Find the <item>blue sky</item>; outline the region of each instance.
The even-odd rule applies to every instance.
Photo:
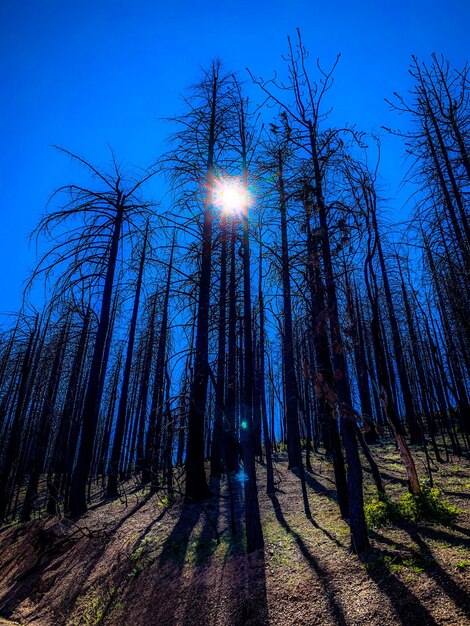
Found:
[[[28,233],[34,228],[53,189],[76,178],[76,166],[52,150],[51,144],[61,145],[95,163],[107,163],[110,144],[120,160],[144,166],[151,164],[160,151],[169,127],[157,119],[181,112],[179,96],[183,89],[198,80],[200,66],[207,66],[215,55],[221,57],[229,69],[239,70],[243,78],[246,65],[256,74],[268,79],[275,69],[283,70],[281,55],[286,52],[286,37],[299,26],[313,62],[317,55],[328,66],[339,51],[342,55],[330,101],[335,108],[333,121],[354,123],[366,130],[401,123],[383,100],[395,91],[405,92],[409,85],[407,70],[412,53],[426,60],[433,51],[444,54],[455,66],[462,66],[468,58],[469,0],[417,0],[334,2],[255,0],[230,3],[221,1],[167,2],[143,0],[41,0],[3,0],[0,5],[0,223],[0,312],[19,307],[22,283],[34,261],[34,250],[28,245]],[[393,138],[384,139],[381,175],[388,181],[391,217],[404,217],[405,193],[396,194],[403,172],[401,143]]]

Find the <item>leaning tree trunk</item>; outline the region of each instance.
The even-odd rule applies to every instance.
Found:
[[[437,462],[443,462],[437,445],[436,436],[436,428],[435,419],[432,413],[428,400],[429,382],[424,370],[422,358],[418,351],[419,348],[417,335],[408,296],[403,277],[399,259],[397,258],[399,269],[403,299],[405,307],[405,311],[410,337],[411,349],[418,380],[421,398],[421,406],[425,417],[435,456]]]
[[[405,408],[405,414],[410,434],[411,442],[416,443],[421,442],[423,436],[416,413],[409,381],[401,338],[392,298],[391,290],[384,256],[381,241],[375,209],[372,212],[372,226],[374,231],[381,272],[392,336],[393,349],[395,353],[398,372]]]
[[[454,377],[456,389],[456,397],[458,404],[460,420],[464,434],[470,434],[470,403],[464,382],[464,377],[459,363],[455,358],[457,351],[454,340],[454,338],[445,309],[444,298],[442,293],[441,280],[436,267],[427,238],[424,236],[425,249],[439,305],[438,309],[440,312],[447,348],[449,365]]]
[[[391,387],[384,348],[381,340],[380,325],[380,315],[378,297],[378,291],[375,274],[372,267],[372,254],[369,250],[364,271],[368,295],[372,311],[371,332],[375,356],[378,382],[380,390],[380,397],[383,409],[396,440],[400,455],[405,468],[408,479],[408,486],[411,493],[416,494],[420,491],[419,479],[414,461],[405,438],[405,433],[402,425],[396,413],[392,397]],[[369,274],[373,282],[373,288],[370,284]]]

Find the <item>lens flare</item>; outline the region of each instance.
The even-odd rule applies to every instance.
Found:
[[[226,213],[241,213],[248,200],[247,194],[241,182],[236,179],[222,179],[217,182],[215,190],[215,203],[220,209]]]

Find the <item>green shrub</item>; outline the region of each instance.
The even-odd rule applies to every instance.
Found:
[[[400,516],[406,520],[415,522],[422,521],[427,521],[433,523],[449,524],[453,523],[460,512],[458,508],[452,505],[446,500],[442,498],[438,489],[423,485],[417,495],[407,494],[401,497],[397,505]]]
[[[396,505],[388,496],[380,494],[378,497],[375,497],[365,504],[364,509],[367,526],[371,527],[379,528],[389,524],[397,519],[397,509]]]
[[[458,508],[452,505],[446,500],[442,498],[438,489],[423,485],[417,495],[406,493],[396,503],[383,494],[373,498],[365,504],[364,509],[367,526],[378,528],[394,522],[407,521],[416,522],[425,521],[433,523],[440,523],[446,525],[453,523],[460,512]]]

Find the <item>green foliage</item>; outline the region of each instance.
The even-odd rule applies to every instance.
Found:
[[[399,515],[406,520],[415,522],[426,521],[433,523],[440,523],[445,525],[453,523],[460,512],[458,508],[452,505],[446,500],[442,498],[438,489],[423,485],[418,494],[406,494],[399,499],[398,506]]]
[[[153,539],[147,536],[136,549],[129,555],[129,559],[133,562],[133,567],[131,571],[130,576],[137,577],[147,566],[151,564],[153,560],[150,554],[153,548],[152,543],[153,543]]]
[[[403,570],[407,570],[413,573],[420,573],[424,571],[424,567],[422,565],[420,561],[413,558],[404,559],[401,563],[396,563],[390,562],[389,567],[391,572],[398,572]]]
[[[465,569],[468,567],[470,567],[470,560],[464,559],[462,559],[456,563],[456,567],[459,569]]]
[[[77,598],[77,605],[79,608],[79,617],[73,621],[67,622],[70,626],[99,626],[102,622],[106,614],[108,614],[122,606],[118,603],[113,601],[116,591],[115,587],[111,587],[98,591],[94,587],[86,593]]]
[[[86,606],[85,606],[83,615],[84,623],[88,625],[95,625],[100,623],[104,615],[104,610],[105,604],[100,596],[93,596],[90,600]]]
[[[399,514],[397,505],[387,496],[383,494],[379,494],[379,496],[372,498],[369,502],[365,503],[364,509],[367,526],[374,528],[379,528],[387,525],[399,519]]]
[[[412,551],[404,554],[397,551],[396,554],[386,554],[382,553],[373,555],[372,558],[363,565],[366,571],[370,573],[387,571],[391,573],[406,572],[410,574],[419,574],[434,566],[434,560],[425,555],[420,551]]]
[[[403,571],[407,571],[413,574],[419,574],[425,570],[423,561],[419,557],[411,556],[407,558],[400,558],[399,556],[393,557],[389,555],[381,555],[374,559],[365,563],[364,564],[364,569],[369,573],[382,571],[385,569],[394,574]]]
[[[447,525],[454,522],[460,510],[441,497],[438,489],[423,485],[418,494],[404,494],[397,502],[393,502],[388,496],[382,495],[373,498],[365,504],[364,508],[367,525],[374,528],[379,528],[395,522],[418,522],[422,521]]]

